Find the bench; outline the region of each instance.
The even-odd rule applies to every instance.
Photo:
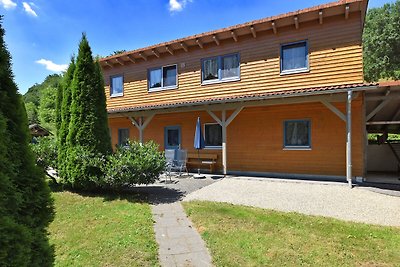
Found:
[[[209,166],[210,173],[213,173],[216,164],[217,158],[217,154],[202,154],[192,153],[188,153],[187,162],[187,166],[196,166],[199,168],[200,166],[207,165]]]

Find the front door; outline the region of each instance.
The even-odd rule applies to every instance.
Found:
[[[166,128],[165,126],[164,137],[164,143],[165,149],[180,149],[181,145],[181,131],[180,126],[167,126]]]

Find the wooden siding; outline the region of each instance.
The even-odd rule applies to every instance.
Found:
[[[151,57],[145,62],[134,63],[104,69],[104,74],[106,85],[107,104],[108,108],[115,108],[139,106],[149,104],[175,102],[185,100],[271,91],[276,90],[285,90],[320,86],[357,83],[363,82],[361,35],[361,17],[359,13],[352,13],[347,21],[343,16],[326,18],[321,26],[317,21],[313,22],[301,23],[298,31],[293,27],[280,28],[276,36],[271,31],[257,32],[257,38],[253,38],[251,35],[240,37],[238,42],[231,40],[221,42],[221,46],[213,45],[206,45],[203,50],[198,47],[191,47],[189,52],[175,51],[174,55],[164,55],[160,58]],[[227,54],[236,52],[240,53],[241,63],[241,81],[201,85],[201,58]],[[309,49],[309,72],[296,74],[280,75],[280,45],[301,40],[307,40]],[[171,64],[178,64],[178,88],[170,90],[149,93],[147,86],[147,69]],[[111,98],[109,90],[110,75],[124,74],[124,96]]]
[[[227,163],[228,171],[267,172],[332,175],[346,175],[346,129],[345,122],[320,103],[306,103],[300,104],[244,108],[227,128]],[[179,125],[181,128],[182,148],[187,149],[189,153],[194,152],[193,143],[196,122],[198,115],[203,123],[215,122],[206,112],[202,111],[166,114],[157,114],[144,131],[144,141],[153,140],[160,145],[160,150],[164,150],[164,127]],[[283,121],[293,119],[311,119],[311,150],[283,150]],[[361,96],[352,103],[353,131],[353,176],[363,176],[364,168],[363,156],[365,140],[362,119],[363,101]],[[133,128],[128,119],[116,118],[118,119],[109,119],[112,136],[113,144],[117,144],[117,127],[123,128],[131,127],[131,138],[138,138],[138,130]],[[203,149],[201,153],[213,153],[218,155],[216,170],[222,170],[221,157],[221,149]],[[335,103],[336,107],[345,113],[345,103]]]

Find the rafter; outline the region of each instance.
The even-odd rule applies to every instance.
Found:
[[[180,43],[180,44],[182,48],[183,48],[185,52],[188,52],[188,48],[186,44],[183,42]]]
[[[345,7],[345,18],[348,19],[349,17],[349,15],[350,7],[348,3]]]
[[[152,53],[158,58],[160,58],[160,55],[158,51],[154,49],[153,48]]]
[[[130,61],[133,63],[136,63],[135,59],[130,55],[127,55],[127,57],[129,60]]]
[[[250,26],[250,30],[254,38],[256,38],[256,31],[254,27],[255,26]]]
[[[165,46],[166,51],[172,55],[174,55],[174,53],[172,49],[168,46]]]
[[[319,24],[321,24],[322,26],[323,22],[323,12],[321,9],[319,12]]]
[[[115,60],[118,64],[123,65],[125,64],[118,58],[115,58]]]
[[[295,16],[294,18],[295,28],[298,29],[299,29],[299,23],[298,16]]]
[[[277,33],[277,29],[276,24],[273,20],[272,23],[271,23],[273,31],[276,36]]]
[[[145,54],[141,53],[139,53],[139,56],[145,60],[146,62],[147,60],[147,56]]]
[[[236,33],[232,30],[231,33],[232,37],[236,43],[237,41],[238,43],[238,38]]]
[[[213,39],[216,44],[219,45],[220,45],[220,42],[217,36],[215,35],[213,35]]]
[[[201,49],[203,49],[203,44],[200,39],[196,39],[196,42]]]

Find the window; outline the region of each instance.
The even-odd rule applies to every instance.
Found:
[[[284,148],[311,148],[311,127],[310,129],[311,124],[310,120],[290,120],[284,122]]]
[[[148,72],[148,81],[149,91],[159,91],[157,90],[176,88],[177,84],[177,65],[169,65],[171,66],[166,66],[158,68],[150,69]]]
[[[129,129],[127,128],[121,128],[123,129],[118,129],[118,144],[119,146],[123,146],[127,145],[127,141],[129,140]]]
[[[227,55],[210,58],[202,60],[202,83],[205,84],[215,82],[225,81],[236,80],[240,79],[240,65],[239,54],[230,54],[232,55]]]
[[[222,146],[222,128],[219,124],[215,123],[208,123],[204,125],[205,139],[205,146],[211,148],[218,148]]]
[[[122,96],[123,94],[123,76],[113,76],[112,78],[111,76],[110,87],[110,94],[112,97],[115,96]]]
[[[164,130],[164,144],[166,149],[179,149],[181,144],[181,130],[179,126],[166,126]]]
[[[306,40],[301,42],[294,43],[283,45],[281,47],[281,74],[294,73],[308,71],[308,46]]]

